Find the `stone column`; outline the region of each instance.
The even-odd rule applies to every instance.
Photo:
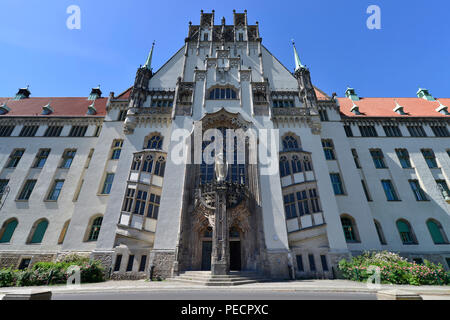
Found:
[[[215,221],[213,229],[213,242],[211,268],[211,273],[214,275],[223,275],[228,274],[229,268],[229,253],[228,230],[227,201],[226,203],[227,187],[225,183],[221,183],[216,186],[215,217]]]

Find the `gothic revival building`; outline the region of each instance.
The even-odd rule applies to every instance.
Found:
[[[258,24],[248,24],[246,13],[234,13],[233,24],[215,24],[214,13],[201,12],[199,25],[190,24],[183,46],[155,73],[151,67],[153,48],[145,64],[137,70],[134,85],[123,93],[105,98],[99,88],[93,88],[88,98],[32,98],[29,88],[20,89],[14,98],[0,98],[0,267],[25,268],[38,261],[49,261],[74,252],[100,259],[113,278],[171,277],[188,270],[212,270],[212,274],[225,274],[232,270],[252,271],[268,278],[287,278],[293,270],[297,277],[333,278],[338,260],[366,250],[392,250],[417,261],[428,259],[450,268],[450,227],[448,182],[450,178],[449,99],[435,99],[427,89],[419,89],[415,98],[361,98],[352,87],[347,89],[344,97],[329,96],[312,85],[309,68],[302,65],[294,45],[295,68],[292,73],[263,46]],[[223,143],[219,148],[211,149],[220,139]]]

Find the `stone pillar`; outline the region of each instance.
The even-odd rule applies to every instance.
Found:
[[[228,227],[227,204],[227,189],[226,184],[218,184],[216,188],[215,215],[215,221],[213,229],[213,244],[211,262],[211,273],[214,275],[224,275],[229,273],[229,254]]]

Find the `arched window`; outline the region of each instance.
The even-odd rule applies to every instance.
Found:
[[[379,239],[380,243],[384,245],[386,244],[386,242],[383,231],[382,230],[381,224],[376,220],[374,220],[374,222]]]
[[[231,227],[229,233],[229,237],[232,238],[238,238],[240,237],[240,233],[238,229],[239,228],[233,227]]]
[[[213,231],[211,227],[208,227],[204,232],[203,236],[206,238],[212,238]]]
[[[32,229],[32,235],[30,240],[29,241],[30,244],[37,244],[42,242],[44,236],[48,226],[48,221],[44,219],[45,220],[39,220],[41,221],[35,223],[35,225]]]
[[[405,220],[398,220],[396,224],[403,244],[407,245],[412,244],[417,244],[417,242],[412,231],[412,229],[409,223]]]
[[[153,135],[148,139],[146,149],[153,149],[160,150],[162,149],[162,145],[163,139],[160,135]]]
[[[282,177],[290,175],[290,171],[289,162],[288,163],[286,156],[285,158],[284,156],[280,158],[280,177]]]
[[[443,229],[441,225],[438,221],[431,219],[429,219],[426,223],[429,231],[434,243],[437,244],[444,244],[448,243],[448,240]]]
[[[135,158],[133,159],[132,168],[130,168],[134,171],[139,171],[141,164],[142,156],[138,155],[139,156],[135,156]]]
[[[65,222],[61,231],[60,235],[58,239],[58,244],[62,244],[64,241],[67,231],[68,227],[70,223],[70,220],[69,220]]]
[[[9,243],[11,239],[18,224],[18,220],[14,218],[6,221],[5,222],[0,230],[0,243]]]
[[[237,95],[235,90],[231,88],[214,88],[210,90],[209,95],[209,99],[212,100],[224,100],[237,99]]]
[[[151,155],[147,155],[144,160],[143,164],[142,171],[145,172],[151,173],[153,168],[153,157]]]
[[[101,227],[103,219],[103,217],[101,216],[94,219],[90,227],[89,235],[87,241],[97,241]]]
[[[298,156],[296,155],[295,154],[292,158],[291,162],[293,174],[294,173],[302,172],[302,165],[300,160]]]
[[[295,151],[300,149],[298,139],[290,135],[283,137],[283,150],[286,151]]]
[[[159,176],[164,177],[165,167],[166,161],[165,163],[165,158],[162,156],[161,155],[158,159],[158,161],[156,161],[154,174]]]
[[[304,156],[304,160],[303,162],[304,166],[304,170],[307,171],[312,171],[312,169],[311,162],[309,156]]]
[[[358,242],[356,226],[354,222],[354,219],[348,216],[341,216],[341,221],[345,238],[347,242]]]

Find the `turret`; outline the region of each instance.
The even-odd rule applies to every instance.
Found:
[[[317,109],[317,99],[315,91],[311,81],[310,71],[306,66],[302,65],[298,54],[295,46],[295,42],[292,41],[294,52],[295,66],[294,76],[297,80],[299,89],[299,100],[303,103],[305,108],[310,109]]]

